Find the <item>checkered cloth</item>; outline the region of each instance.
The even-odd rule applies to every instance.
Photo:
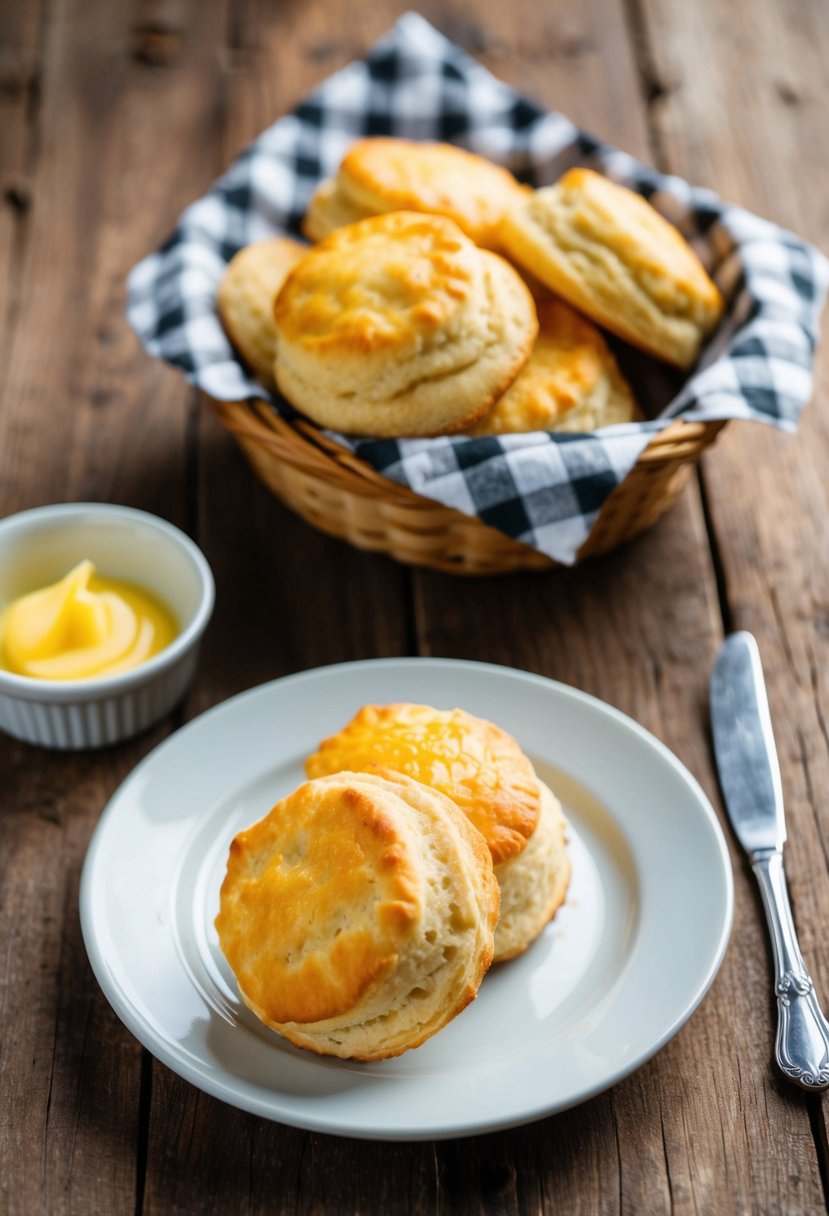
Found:
[[[690,240],[727,300],[727,315],[690,379],[664,393],[654,420],[606,428],[590,435],[541,432],[498,437],[379,440],[334,437],[389,478],[485,522],[563,562],[573,562],[606,498],[628,473],[653,435],[677,415],[694,420],[757,419],[792,432],[811,391],[814,345],[829,276],[826,260],[802,240],[677,178],[662,175],[577,129],[563,115],[547,112],[505,85],[415,14],[409,12],[365,57],[337,73],[248,147],[206,195],[188,208],[165,245],[134,268],[128,280],[128,318],[149,351],[180,368],[191,382],[214,398],[230,401],[264,397],[281,414],[292,415],[287,402],[269,396],[237,360],[217,318],[214,296],[228,260],[244,245],[284,231],[296,234],[317,182],[333,174],[354,137],[381,134],[454,142],[503,164],[532,185],[550,184],[573,165],[587,165],[640,192]]]

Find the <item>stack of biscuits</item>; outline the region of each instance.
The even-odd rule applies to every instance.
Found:
[[[586,431],[643,417],[602,330],[682,370],[692,366],[722,317],[723,299],[692,249],[677,230],[637,194],[588,169],[571,169],[553,186],[531,191],[501,167],[455,146],[382,137],[359,140],[348,151],[335,178],[321,183],[311,200],[303,228],[313,246],[281,237],[244,248],[231,262],[218,292],[218,311],[232,344],[255,376],[317,424],[346,433],[383,438],[461,433],[483,435],[542,430]]]
[[[556,799],[513,738],[492,723],[464,712],[403,703],[365,708],[306,760],[307,781],[232,842],[216,923],[220,944],[246,1004],[262,1022],[295,1044],[321,1054],[369,1061],[395,1056],[426,1041],[472,1001],[489,966],[524,953],[564,903],[570,877],[565,818]]]

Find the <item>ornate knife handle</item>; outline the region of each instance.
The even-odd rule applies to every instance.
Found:
[[[819,1091],[829,1088],[829,1024],[820,1009],[812,980],[806,969],[799,947],[793,922],[781,851],[771,850],[755,854],[751,865],[759,883],[772,944],[775,968],[775,989],[778,1005],[778,1022],[775,1046],[775,1058],[778,1066],[789,1079],[808,1091]]]

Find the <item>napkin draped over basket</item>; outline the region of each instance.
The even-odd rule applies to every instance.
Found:
[[[811,391],[814,346],[829,275],[823,255],[793,235],[675,177],[661,174],[582,132],[560,114],[548,112],[509,88],[415,14],[409,13],[363,58],[337,73],[251,144],[206,195],[188,208],[165,245],[134,268],[128,280],[128,318],[149,352],[178,367],[215,404],[222,422],[234,433],[257,473],[281,499],[316,526],[363,548],[386,552],[405,562],[451,571],[485,573],[570,564],[628,540],[655,522],[675,499],[694,460],[730,419],[755,419],[792,432]],[[227,263],[241,246],[280,233],[296,234],[313,190],[322,178],[333,176],[347,147],[357,137],[380,134],[454,142],[504,165],[532,186],[551,184],[573,165],[588,166],[643,194],[693,245],[727,302],[723,322],[688,380],[663,394],[657,418],[585,434],[538,432],[493,437],[375,440],[334,435],[299,417],[284,400],[269,396],[239,362],[219,322],[214,299]]]

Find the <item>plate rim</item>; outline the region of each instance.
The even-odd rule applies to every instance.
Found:
[[[627,714],[590,693],[560,681],[521,669],[473,660],[427,656],[388,656],[327,664],[291,673],[243,690],[205,710],[161,741],[125,776],[108,799],[90,838],[82,866],[79,888],[79,908],[82,936],[89,962],[102,993],[122,1023],[151,1055],[192,1085],[235,1108],[298,1129],[349,1138],[406,1142],[468,1137],[521,1126],[570,1109],[606,1091],[640,1068],[666,1045],[699,1008],[717,976],[729,945],[734,919],[734,882],[729,850],[720,820],[698,780],[667,745]],[[341,1121],[273,1109],[271,1104],[252,1095],[229,1091],[222,1071],[215,1077],[208,1069],[198,1070],[153,1034],[151,1024],[120,991],[100,948],[91,910],[95,864],[108,824],[129,787],[140,780],[145,769],[200,730],[205,720],[236,712],[240,703],[269,695],[274,688],[325,677],[335,672],[400,667],[473,670],[492,677],[526,682],[566,699],[570,699],[610,719],[617,727],[631,732],[666,761],[674,776],[687,786],[709,827],[720,859],[724,910],[716,946],[690,1000],[665,1029],[641,1051],[565,1101],[537,1103],[514,1117],[493,1117],[414,1130],[368,1126],[349,1127]]]

